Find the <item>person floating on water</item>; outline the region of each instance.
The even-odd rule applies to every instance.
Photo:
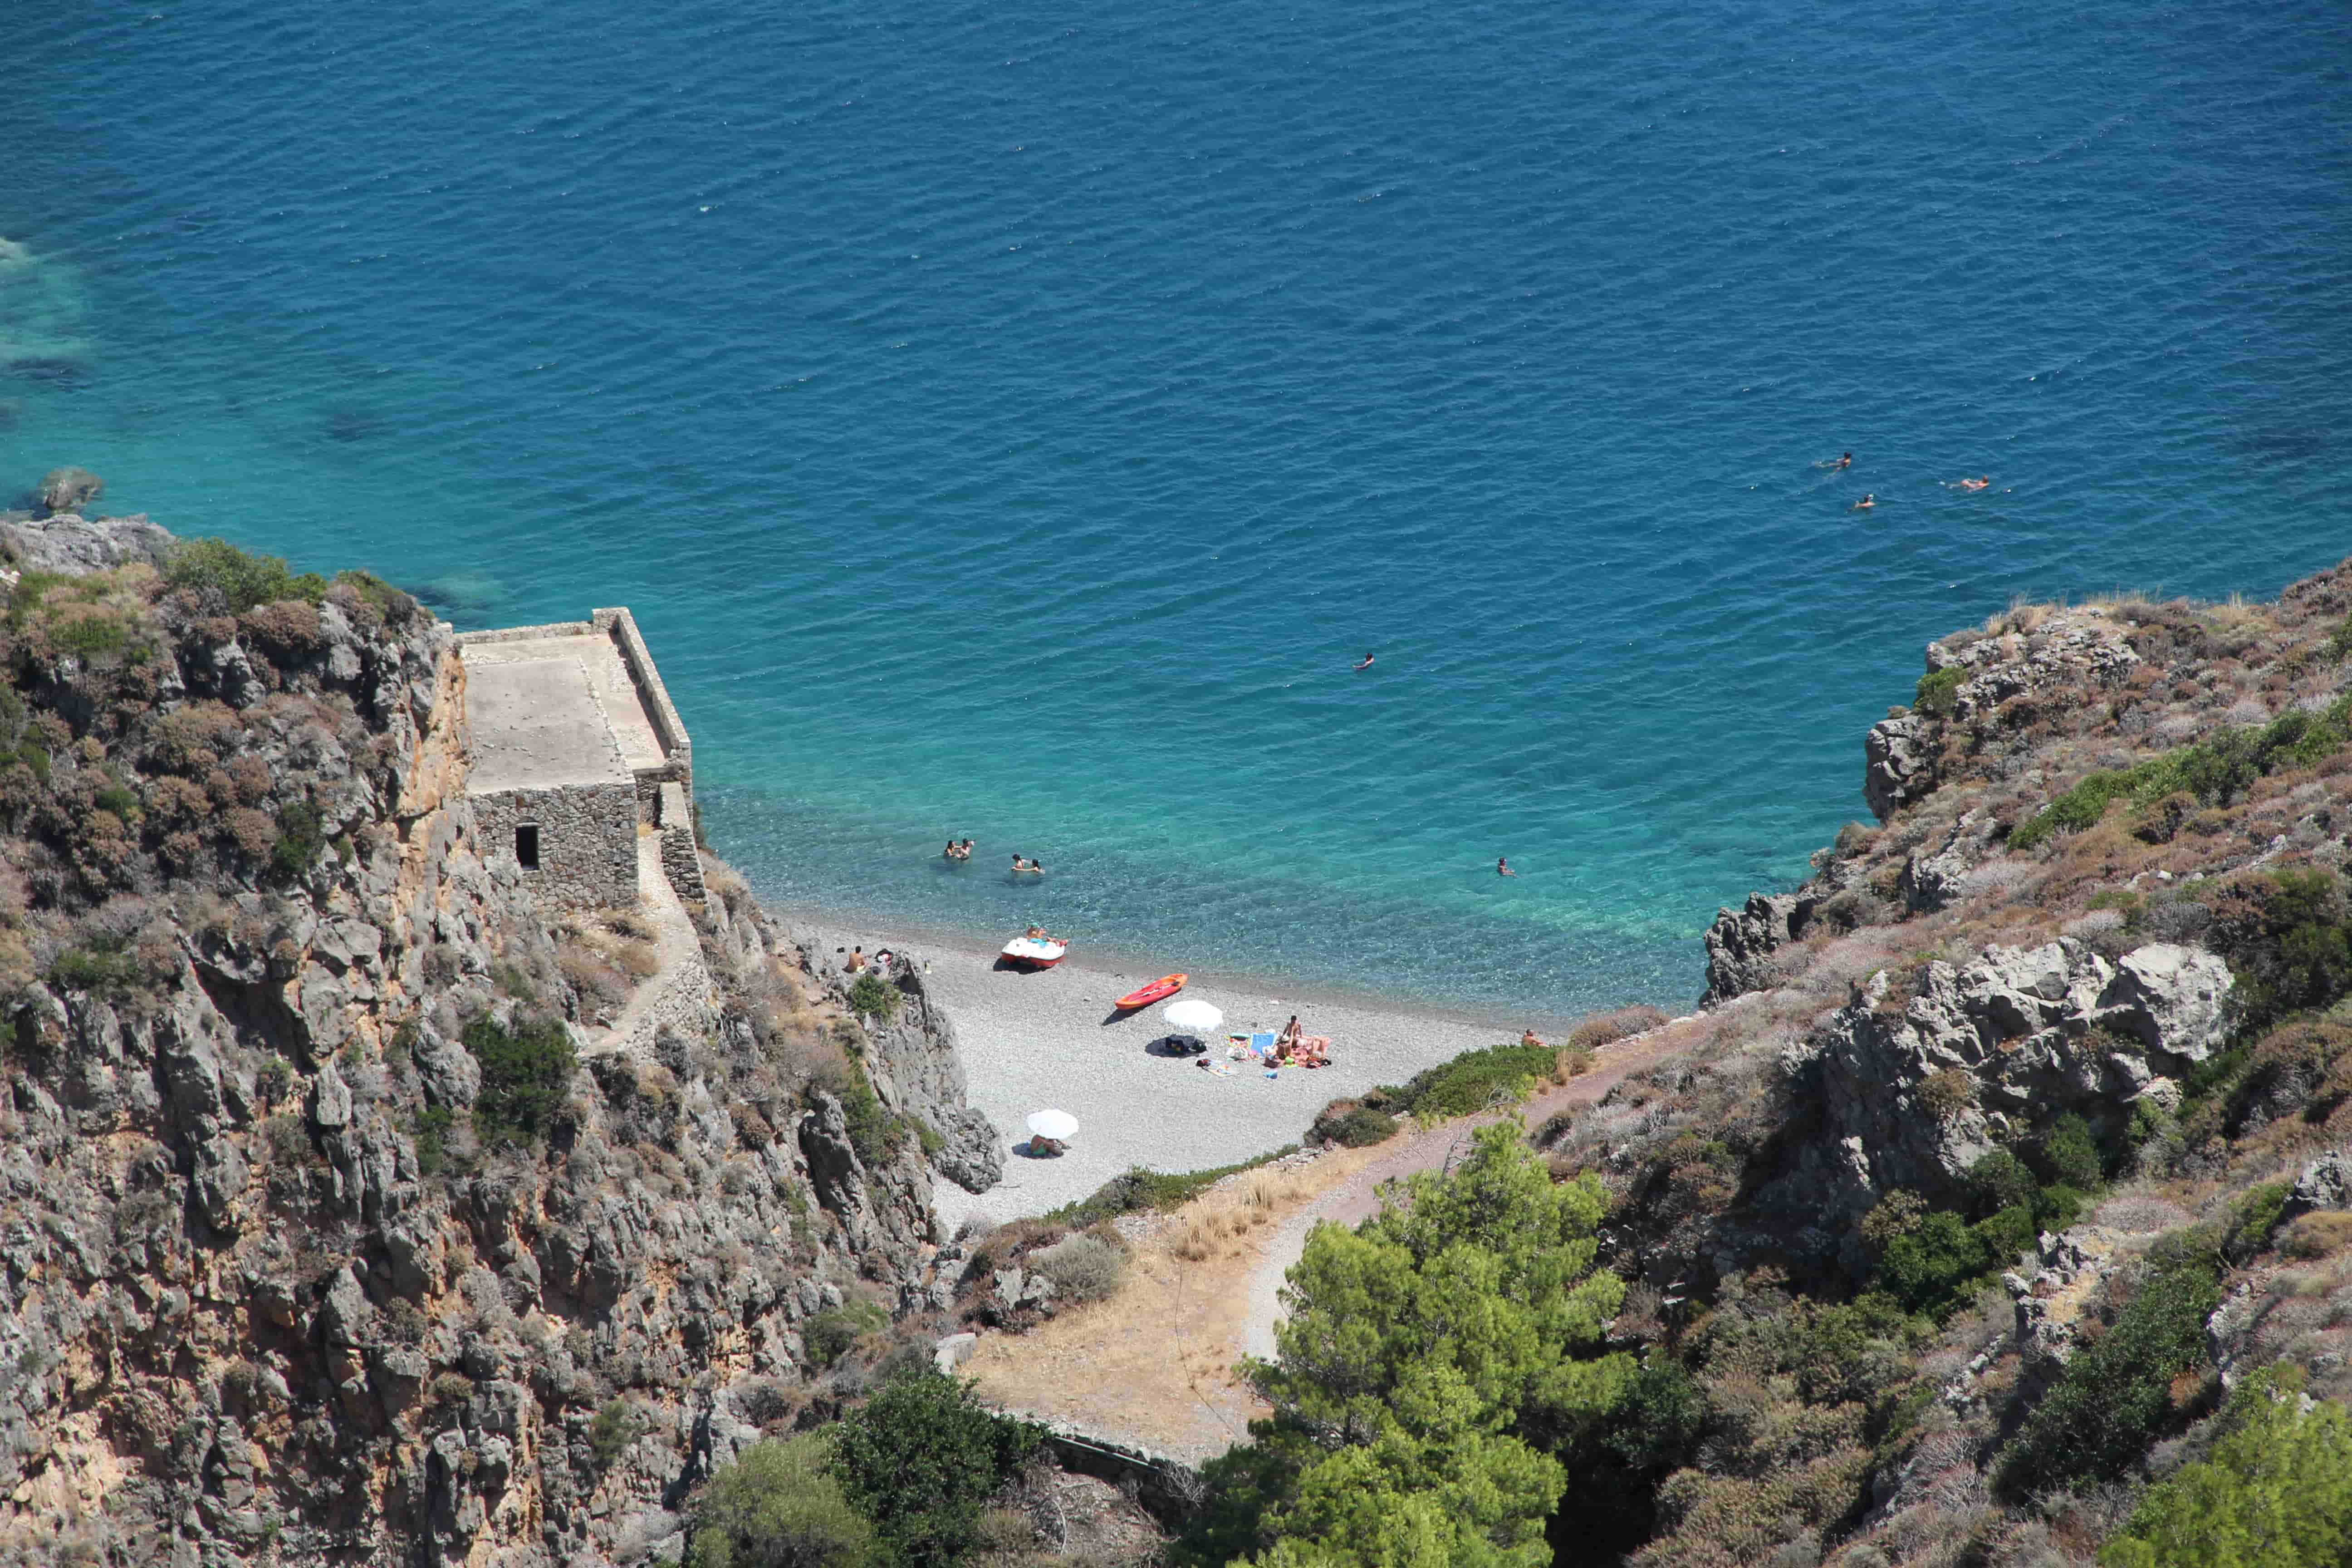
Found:
[[[1498,857],[1496,871],[1499,876],[1507,877],[1513,877],[1517,874],[1508,865],[1507,858]]]
[[[1851,507],[1849,510],[1872,510],[1875,505],[1874,493],[1866,493],[1864,497]]]
[[[1990,487],[1989,475],[1973,479],[1964,479],[1958,482],[1957,488],[1971,492],[1983,490]]]
[[[1834,469],[1843,470],[1850,468],[1853,461],[1853,455],[1851,451],[1846,451],[1842,456],[1832,466]]]
[[[1352,667],[1356,670],[1361,670],[1371,667],[1374,662],[1374,656],[1371,652],[1368,651],[1361,660]]]

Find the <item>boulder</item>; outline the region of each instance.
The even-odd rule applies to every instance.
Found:
[[[1778,948],[1800,937],[1818,905],[1811,896],[1751,894],[1741,910],[1718,908],[1717,919],[1704,937],[1707,959],[1707,985],[1700,1005],[1710,1009],[1744,994],[1766,988],[1778,982],[1769,958]]]
[[[103,481],[97,474],[82,468],[68,466],[51,469],[41,480],[35,496],[36,510],[45,516],[77,511],[86,503],[96,500],[103,491]]]
[[[1865,773],[1863,790],[1866,805],[1879,821],[1885,823],[1902,806],[1924,797],[1935,788],[1927,721],[1916,714],[1904,713],[1885,719],[1871,728],[1865,738]]]
[[[2326,1152],[2304,1165],[2281,1210],[2281,1224],[2315,1211],[2352,1209],[2352,1163],[2341,1150]]]
[[[944,1141],[933,1162],[936,1170],[969,1192],[979,1194],[992,1189],[1002,1178],[1004,1163],[1004,1142],[992,1122],[974,1107],[948,1108],[934,1113],[935,1127]]]
[[[2119,960],[2114,978],[2101,994],[2095,1016],[2095,1023],[2133,1037],[2153,1052],[2168,1058],[2175,1070],[2207,1059],[2225,1034],[2224,1004],[2233,980],[2225,962],[2212,953],[2173,943],[2156,943],[2135,950]]]

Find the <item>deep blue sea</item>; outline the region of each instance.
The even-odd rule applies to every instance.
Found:
[[[1803,875],[1807,852],[1858,814],[1862,731],[1910,691],[1924,641],[2029,594],[2270,592],[2352,550],[2352,13],[2336,3],[1824,5],[1763,0],[1589,7],[1544,1],[886,5],[706,0],[355,5],[17,0],[0,17],[10,77],[1,166],[0,491],[72,461],[106,477],[110,509],[417,587],[462,627],[635,607],[691,729],[710,837],[774,900],[994,938],[1032,917],[1149,963],[1246,972],[1505,1015],[1696,994],[1701,931],[1717,905]],[[999,869],[1016,850],[1047,864],[1044,884],[1014,887]],[[974,865],[950,872],[936,857],[950,834],[979,841]]]

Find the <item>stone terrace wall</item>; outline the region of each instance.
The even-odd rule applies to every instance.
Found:
[[[656,817],[661,836],[660,854],[664,870],[673,889],[681,899],[699,902],[708,899],[695,835],[691,806],[682,786],[675,782],[662,784],[657,799]]]
[[[540,868],[521,875],[541,907],[587,908],[635,907],[639,900],[636,840],[637,813],[634,785],[618,782],[541,790],[522,790],[472,797],[488,858],[513,862],[515,827],[534,823],[540,827]]]
[[[661,679],[657,668],[629,609],[623,607],[597,608],[592,612],[593,626],[613,637],[666,756],[666,763],[658,769],[638,770],[638,795],[650,820],[661,783],[675,781],[691,796],[691,740]]]

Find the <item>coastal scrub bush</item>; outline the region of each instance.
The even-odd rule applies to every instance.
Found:
[[[1523,1100],[1538,1082],[1551,1079],[1557,1069],[1557,1054],[1552,1047],[1513,1044],[1469,1050],[1414,1076],[1396,1096],[1398,1110],[1426,1120],[1465,1115]]]
[[[822,1436],[810,1435],[754,1444],[714,1475],[697,1500],[685,1568],[865,1568],[873,1556],[873,1527],[847,1502],[838,1480],[828,1471],[829,1449]]]
[[[291,882],[310,871],[324,844],[320,813],[307,801],[289,805],[279,816],[278,834],[271,848],[271,868],[279,879]]]
[[[2331,1256],[2352,1246],[2352,1215],[2337,1211],[2321,1211],[2303,1215],[2290,1224],[2279,1243],[2279,1248],[2285,1256],[2308,1262]]]
[[[1365,1147],[1383,1142],[1395,1134],[1399,1125],[1395,1117],[1383,1110],[1353,1100],[1339,1100],[1330,1102],[1316,1119],[1309,1131],[1312,1139],[1349,1148]]]
[[[2058,1118],[2039,1141],[2034,1152],[2040,1173],[2049,1184],[2085,1190],[2099,1184],[2103,1172],[2102,1153],[2086,1121],[2079,1115],[2071,1113]]]
[[[1955,710],[1958,689],[1967,678],[1968,671],[1959,666],[1927,673],[1917,681],[1913,707],[1918,711],[1937,718],[1948,718]]]
[[[1669,1021],[1666,1013],[1654,1006],[1636,1005],[1590,1016],[1571,1028],[1561,1043],[1564,1049],[1590,1051],[1659,1026]]]
[[[589,1426],[591,1448],[599,1470],[608,1468],[635,1439],[646,1431],[648,1424],[644,1415],[625,1400],[616,1397],[604,1404]]]
[[[851,1300],[838,1307],[827,1308],[811,1316],[803,1329],[803,1337],[812,1361],[821,1368],[831,1367],[861,1338],[887,1326],[887,1317],[879,1308],[868,1301]]]
[[[1068,1229],[1083,1229],[1126,1214],[1168,1211],[1181,1206],[1222,1179],[1278,1160],[1299,1152],[1297,1144],[1289,1144],[1252,1159],[1229,1165],[1186,1173],[1161,1173],[1139,1165],[1110,1179],[1086,1198],[1054,1209],[1042,1217],[1045,1222]]]
[[[86,616],[68,622],[53,630],[52,639],[60,652],[85,660],[117,652],[126,646],[129,635],[125,627],[118,622],[101,616]]]
[[[461,1040],[481,1067],[481,1085],[471,1114],[475,1131],[486,1145],[527,1145],[541,1142],[552,1129],[578,1063],[570,1035],[559,1018],[517,1018],[511,1029],[485,1015],[467,1026]]]
[[[2153,1247],[2136,1292],[2105,1334],[2075,1356],[2000,1457],[1995,1479],[2003,1494],[2020,1498],[2059,1488],[2073,1489],[2117,1479],[2136,1462],[2163,1423],[2173,1415],[2171,1386],[2178,1374],[2201,1364],[2205,1356],[2204,1322],[2221,1300],[2212,1255],[2176,1235]]]
[[[2185,1466],[2147,1491],[2119,1536],[2101,1554],[2104,1568],[2329,1568],[2352,1561],[2352,1417],[2339,1403],[2321,1402],[2303,1411],[2295,1372],[2273,1367],[2255,1373],[2240,1385],[2217,1424],[2224,1430],[2206,1459]]]
[[[872,972],[867,971],[861,973],[849,988],[848,1000],[853,1011],[860,1016],[873,1018],[879,1024],[887,1025],[895,1017],[901,998],[898,989]]]
[[[1920,1083],[1916,1094],[1921,1108],[1938,1123],[1949,1123],[1976,1104],[1977,1084],[1973,1075],[1962,1068],[1947,1068],[1930,1075]]]
[[[316,574],[293,574],[282,557],[250,554],[220,538],[199,538],[176,541],[165,555],[163,579],[173,587],[219,591],[226,600],[230,614],[238,614],[268,603],[286,599],[304,599],[315,605],[324,598],[328,584]]]
[[[2121,770],[2094,772],[2046,805],[2011,834],[2008,845],[2018,851],[2032,848],[2058,832],[2077,832],[2096,823],[2117,798],[2142,808],[2183,792],[2207,806],[2228,806],[2257,780],[2282,767],[2308,767],[2352,743],[2352,696],[2346,696],[2316,713],[2296,709],[2261,727],[2221,731],[2210,739]]]
[[[446,1168],[448,1161],[448,1141],[454,1118],[453,1109],[446,1106],[422,1108],[416,1115],[415,1143],[420,1173],[429,1176],[437,1174]]]
[[[1036,1448],[1043,1436],[1034,1425],[992,1414],[980,1404],[971,1385],[922,1363],[903,1367],[864,1405],[838,1424],[828,1468],[850,1504],[870,1522],[885,1560],[899,1568],[948,1568],[969,1552],[978,1536],[981,1514],[988,1500]]]
[[[1979,1158],[1969,1169],[1967,1179],[1975,1213],[1981,1217],[2019,1204],[2031,1202],[2037,1187],[2033,1175],[2021,1161],[2007,1150],[1996,1149]]]
[[[45,977],[52,983],[95,995],[121,995],[135,988],[142,977],[141,966],[126,938],[98,931],[78,945],[62,950],[52,961]]]
[[[1104,1300],[1116,1293],[1125,1276],[1127,1255],[1119,1246],[1091,1234],[1080,1233],[1028,1255],[1026,1266],[1044,1274],[1055,1283],[1056,1298],[1079,1302]]]
[[[2257,1184],[2244,1193],[2234,1205],[2223,1245],[2223,1255],[2234,1263],[2244,1264],[2265,1250],[2280,1222],[2285,1203],[2292,1190],[2290,1183],[2281,1181]]]

